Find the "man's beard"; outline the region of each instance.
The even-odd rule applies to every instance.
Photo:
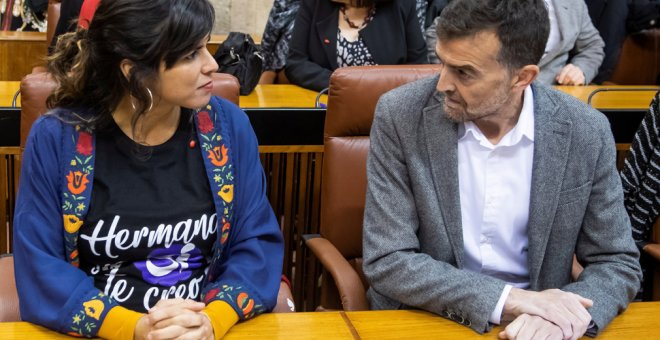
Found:
[[[480,103],[477,107],[469,108],[467,106],[463,101],[459,101],[462,105],[454,107],[449,106],[446,99],[448,95],[444,93],[443,108],[448,119],[456,123],[464,123],[470,121],[474,121],[497,113],[499,109],[505,105],[505,103],[509,101],[506,91],[501,91],[496,95],[491,97],[486,101]]]

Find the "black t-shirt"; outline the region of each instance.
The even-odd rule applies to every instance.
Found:
[[[199,146],[192,148],[188,146],[191,137],[196,138],[190,119],[191,111],[183,109],[178,129],[170,140],[160,145],[152,147],[142,147],[141,152],[136,152],[136,144],[122,132],[114,122],[110,128],[96,134],[96,155],[94,177],[90,206],[78,240],[80,268],[92,276],[96,287],[118,301],[123,306],[136,311],[143,312],[152,307],[161,299],[178,297],[199,300],[213,244],[217,236],[217,219],[209,183]]]

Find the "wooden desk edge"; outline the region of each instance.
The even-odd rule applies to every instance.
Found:
[[[33,32],[11,31],[0,31],[0,41],[29,41],[46,42],[46,32]]]
[[[377,318],[378,323],[390,323],[395,327],[402,322],[408,326],[400,327],[401,332],[414,331],[413,326],[425,328],[424,324],[432,324],[446,329],[431,330],[435,332],[441,332],[448,336],[452,334],[462,335],[466,338],[483,339],[496,337],[501,326],[494,327],[488,334],[480,335],[466,327],[449,320],[428,312],[417,310],[401,310],[397,311],[327,312],[310,312],[265,314],[245,323],[241,323],[233,327],[227,335],[227,338],[248,339],[262,332],[277,331],[270,336],[282,338],[287,336],[300,338],[301,333],[295,333],[306,325],[314,325],[321,328],[329,326],[337,327],[342,324],[346,329],[332,329],[334,331],[347,334],[346,339],[362,337],[369,339],[368,332],[360,334],[361,328],[378,326],[372,323],[362,325],[360,320]],[[630,304],[628,309],[616,318],[604,329],[597,339],[640,338],[647,338],[654,335],[660,325],[660,320],[657,316],[660,309],[660,302],[637,302]],[[67,336],[27,322],[8,322],[0,324],[0,336],[8,336],[12,339],[30,338],[35,339],[72,339]],[[264,327],[256,332],[252,327]],[[415,333],[406,332],[409,336]],[[414,320],[412,325],[409,320]],[[393,334],[389,334],[391,339]]]

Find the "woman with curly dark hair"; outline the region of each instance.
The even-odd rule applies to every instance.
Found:
[[[206,48],[214,21],[214,9],[207,0],[106,0],[100,4],[88,29],[61,36],[47,66],[59,85],[47,101],[52,110],[34,123],[25,150],[14,225],[15,269],[22,319],[71,335],[122,339],[219,338],[236,322],[271,310],[276,302],[283,255],[283,242],[279,227],[265,194],[265,181],[259,159],[256,139],[244,112],[226,100],[212,96],[212,74],[218,67]]]

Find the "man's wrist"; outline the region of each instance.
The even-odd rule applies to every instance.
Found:
[[[489,318],[490,323],[499,325],[503,319],[508,320],[509,319],[504,318],[504,306],[507,299],[513,286],[507,284],[504,288],[496,305]]]

